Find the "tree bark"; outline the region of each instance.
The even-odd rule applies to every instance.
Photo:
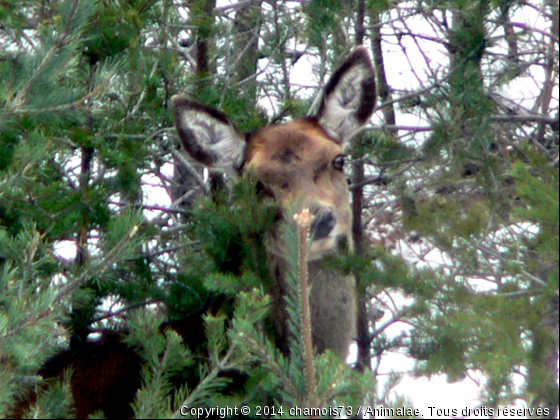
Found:
[[[356,366],[358,370],[363,371],[367,369],[371,369],[370,359],[371,353],[371,335],[369,329],[368,310],[367,312],[368,303],[367,294],[361,278],[356,273],[357,301],[357,340],[358,352]],[[352,183],[360,186],[352,190],[352,231],[354,243],[354,252],[359,255],[363,255],[364,249],[364,230],[362,224],[362,209],[364,204],[363,183],[365,176],[364,164],[358,160],[353,166],[353,172]],[[362,45],[365,33],[364,25],[365,9],[365,0],[359,0],[356,18],[356,37],[355,41],[356,45]],[[358,135],[353,142],[359,143],[363,135]]]

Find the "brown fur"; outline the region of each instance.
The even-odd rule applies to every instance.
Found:
[[[120,334],[106,333],[100,341],[83,343],[78,349],[65,351],[50,359],[39,372],[40,376],[45,379],[46,384],[53,380],[59,380],[67,370],[72,372],[70,383],[74,400],[76,418],[85,418],[99,411],[103,412],[107,418],[130,418],[134,415],[130,404],[141,384],[140,369],[140,359],[136,352],[121,341]],[[16,403],[10,418],[23,418],[30,406],[36,401],[37,397],[35,393],[30,393]]]
[[[263,184],[284,210],[308,208],[313,212],[328,211],[332,212],[336,221],[336,227],[328,238],[314,241],[310,250],[310,258],[314,260],[320,258],[327,252],[333,249],[339,236],[350,239],[351,217],[348,188],[344,173],[333,168],[332,163],[336,157],[343,154],[344,149],[319,126],[306,120],[297,120],[291,123],[264,128],[251,139],[247,147],[246,169],[252,171]],[[274,253],[280,252],[273,245],[270,251]]]

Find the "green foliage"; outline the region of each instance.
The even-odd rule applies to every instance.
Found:
[[[415,229],[424,236],[430,236],[433,241],[444,250],[448,250],[454,246],[454,241],[458,238],[484,235],[490,215],[486,203],[474,203],[468,207],[467,211],[463,212],[458,211],[463,208],[463,204],[459,201],[440,195],[420,203],[415,203],[415,212],[407,218],[407,223],[410,229]],[[455,216],[460,213],[459,217]]]
[[[533,404],[552,405],[557,399],[556,375],[547,366],[551,351],[557,343],[553,327],[556,322],[548,313],[550,307],[557,308],[559,288],[559,176],[557,168],[553,168],[544,160],[542,155],[529,149],[526,153],[530,160],[530,166],[517,161],[513,168],[513,175],[518,182],[517,192],[524,205],[515,209],[515,216],[522,220],[527,220],[539,227],[538,233],[526,244],[530,252],[524,268],[531,273],[535,273],[540,282],[541,288],[531,303],[531,318],[529,318],[531,346],[527,353],[529,370],[531,374],[527,384],[527,389],[533,396]],[[536,290],[536,285],[532,284],[529,288]]]
[[[518,161],[513,168],[513,175],[518,181],[517,191],[520,198],[526,205],[515,209],[516,216],[521,220],[527,220],[536,224],[540,227],[538,236],[535,240],[539,247],[539,256],[558,260],[559,208],[559,197],[558,186],[559,182],[558,171],[552,170],[540,154],[533,154],[530,167]]]
[[[372,11],[377,14],[379,14],[390,9],[391,3],[390,1],[386,0],[367,0],[367,9]]]
[[[224,193],[219,194],[215,201],[207,200],[199,207],[193,210],[193,219],[196,224],[194,229],[196,237],[202,241],[205,251],[211,258],[217,270],[224,273],[241,274],[245,269],[253,272],[263,280],[268,278],[266,255],[263,245],[268,239],[268,235],[279,216],[277,206],[268,198],[263,199],[256,192],[256,181],[250,178],[245,181],[238,183],[234,186],[231,197]]]
[[[371,158],[381,163],[385,163],[392,164],[414,158],[416,153],[415,150],[396,140],[394,136],[383,134],[385,133],[376,133],[371,136],[360,136],[363,139],[361,147],[363,151],[358,150],[355,156],[361,156],[370,154]]]
[[[138,46],[140,31],[145,22],[153,2],[120,1],[113,2],[103,2],[101,6],[88,22],[85,35],[86,42],[84,48],[84,54],[92,65],[106,60],[111,57],[117,56],[123,53],[130,47]]]
[[[0,383],[3,390],[0,394],[0,415],[6,416],[16,397],[22,395],[28,387],[38,384],[36,373],[49,356],[53,355],[59,346],[53,332],[53,326],[65,319],[63,308],[58,303],[57,294],[49,279],[57,265],[49,254],[43,237],[31,227],[20,232],[16,237],[12,237],[4,230],[0,230],[0,247],[3,251],[0,256],[0,358],[3,362]],[[50,404],[49,398],[39,399],[37,407],[44,407],[45,402]],[[56,406],[62,410],[68,405],[61,404]],[[53,397],[62,395],[53,389]],[[60,403],[60,397],[55,399]],[[44,415],[51,412],[47,410]]]
[[[45,390],[38,393],[37,401],[36,401],[31,408],[26,418],[39,418],[50,419],[69,418],[73,417],[74,413],[70,382],[70,376],[71,372],[66,372],[62,381],[54,384]]]
[[[127,338],[127,342],[138,350],[145,362],[142,372],[142,379],[143,385],[136,395],[133,408],[137,418],[149,418],[165,415],[166,419],[172,415],[172,394],[173,386],[171,381],[173,376],[193,363],[191,356],[188,350],[183,344],[179,335],[170,329],[161,334],[160,330],[163,318],[152,311],[146,310],[136,311],[129,322],[130,334]]]
[[[307,37],[310,43],[321,51],[325,53],[330,50],[329,48],[337,43],[333,41],[333,36],[338,31],[343,16],[344,4],[335,0],[314,0],[309,3],[307,12],[308,16]],[[335,48],[335,52],[340,48],[339,44],[339,48]]]

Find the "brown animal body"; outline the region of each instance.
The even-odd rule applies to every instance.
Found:
[[[323,265],[323,257],[344,247],[351,247],[351,213],[348,187],[344,170],[344,151],[350,138],[359,131],[371,116],[375,105],[375,85],[373,68],[366,49],[357,48],[333,75],[328,83],[317,115],[263,128],[252,135],[244,136],[224,113],[196,102],[183,95],[173,96],[172,101],[177,131],[187,153],[195,160],[213,170],[224,171],[237,176],[249,170],[262,185],[264,191],[275,199],[283,211],[307,208],[315,215],[311,227],[308,270],[312,286],[310,297],[312,330],[314,345],[317,351],[332,350],[342,358],[346,357],[355,329],[355,285],[352,276],[345,276]],[[85,417],[100,410],[110,417],[128,417],[133,415],[130,405],[140,384],[140,361],[133,351],[118,341],[110,341],[86,344],[82,350],[78,349],[58,356],[42,370],[45,377],[61,376],[64,370],[73,369],[72,390],[78,416]],[[287,331],[284,295],[287,264],[282,255],[282,246],[273,239],[277,236],[272,232],[268,252],[270,271],[275,281],[272,288],[272,310],[280,338],[280,346],[287,355]],[[23,413],[21,404],[16,415]]]
[[[327,253],[337,252],[340,247],[351,246],[351,212],[348,187],[344,170],[344,150],[350,138],[360,130],[372,114],[375,104],[375,85],[373,68],[366,50],[359,47],[334,74],[326,86],[318,115],[266,127],[249,136],[242,135],[226,115],[217,110],[206,107],[182,95],[175,95],[172,100],[177,130],[183,145],[192,158],[211,169],[238,175],[243,171],[250,171],[263,186],[265,191],[275,199],[283,210],[297,211],[307,208],[314,214],[309,251],[309,271],[312,287],[310,297],[312,332],[315,347],[320,352],[330,349],[344,359],[355,330],[355,286],[352,276],[343,276],[320,263]],[[270,269],[275,281],[273,289],[273,312],[281,338],[281,344],[288,342],[284,299],[286,267],[281,250],[282,246],[272,239],[268,247]]]

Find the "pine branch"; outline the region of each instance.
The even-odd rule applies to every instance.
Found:
[[[299,265],[301,288],[300,300],[301,298],[304,352],[306,373],[307,385],[307,400],[309,407],[316,407],[316,387],[311,324],[311,316],[309,304],[308,273],[308,254],[308,248],[307,246],[310,228],[313,218],[307,208],[295,215],[294,218],[298,226],[299,240],[299,254],[300,258]]]
[[[22,110],[23,105],[27,102],[28,95],[35,84],[55,60],[60,60],[60,56],[68,49],[72,49],[79,41],[80,33],[87,21],[90,14],[93,13],[94,7],[92,7],[93,2],[85,2],[81,0],[74,0],[70,9],[67,4],[63,4],[62,9],[69,14],[65,15],[62,20],[63,26],[54,42],[46,52],[41,61],[33,71],[33,73],[22,88],[18,92],[9,107],[13,109],[6,114],[16,114],[20,113],[33,112],[33,110]],[[56,111],[58,107],[54,107],[46,112]],[[87,96],[82,100],[87,100]],[[71,105],[75,105],[74,101]]]
[[[268,368],[279,380],[287,394],[296,401],[299,395],[296,386],[293,381],[287,373],[287,365],[282,355],[275,353],[278,351],[271,345],[267,345],[264,338],[256,333],[254,334],[248,334],[239,337],[242,342],[244,342],[254,355],[258,357],[262,364]]]
[[[234,352],[235,348],[231,347],[224,356],[220,360],[212,370],[198,385],[178,407],[170,418],[175,419],[179,419],[184,417],[181,412],[181,407],[191,407],[196,404],[197,401],[200,401],[208,390],[215,388],[216,383],[219,379],[218,376],[221,371],[228,368],[230,359]]]
[[[138,231],[138,226],[134,225],[130,230],[127,235],[120,240],[107,254],[98,264],[85,270],[83,274],[78,278],[68,282],[65,286],[60,289],[55,302],[60,302],[65,297],[81,286],[89,278],[95,274],[100,275],[117,260],[122,254],[124,250],[137,233]]]
[[[82,97],[72,102],[68,103],[45,108],[28,108],[22,107],[24,99],[18,97],[15,98],[12,106],[14,108],[4,113],[4,115],[17,115],[26,114],[49,113],[53,113],[82,107],[88,107],[90,102],[101,94],[110,83],[112,75],[107,77],[90,92]]]

